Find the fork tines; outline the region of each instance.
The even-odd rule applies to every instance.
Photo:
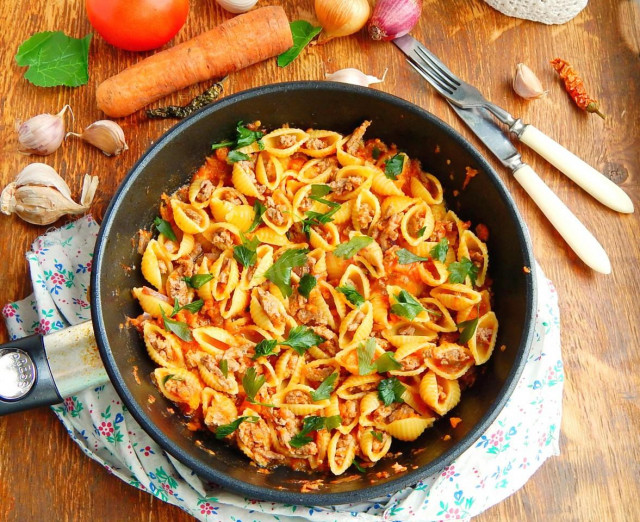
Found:
[[[415,60],[407,60],[412,67],[426,80],[444,95],[452,95],[462,83],[437,57],[420,45],[415,47],[414,52]]]

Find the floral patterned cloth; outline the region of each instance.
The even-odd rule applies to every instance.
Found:
[[[86,390],[52,408],[72,438],[88,456],[102,464],[106,470],[124,481],[182,509],[201,521],[271,521],[292,522],[306,519],[331,522],[357,519],[362,521],[445,520],[467,520],[499,502],[520,488],[548,457],[559,454],[558,442],[564,374],[561,357],[557,296],[551,283],[537,266],[534,271],[538,281],[539,299],[534,342],[522,376],[513,394],[495,421],[476,443],[444,470],[394,494],[359,504],[323,507],[285,505],[246,498],[204,481],[163,451],[139,426],[131,416],[110,384]],[[88,289],[93,248],[98,226],[89,215],[63,228],[52,231],[37,239],[26,256],[30,266],[34,292],[27,299],[5,305],[3,315],[11,337],[15,338],[34,333],[46,333],[89,319]]]

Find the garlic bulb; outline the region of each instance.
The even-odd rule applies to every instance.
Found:
[[[522,63],[516,65],[516,71],[513,82],[513,88],[516,93],[523,98],[528,99],[535,99],[544,96],[547,92],[543,87],[540,81],[533,71],[529,67]]]
[[[368,20],[371,10],[368,0],[315,0],[315,9],[316,15],[324,31],[324,41],[332,38],[350,35],[362,29]]]
[[[378,83],[382,83],[385,79],[388,69],[385,69],[382,79],[374,76],[367,75],[361,71],[355,68],[345,68],[325,76],[326,80],[331,81],[346,83],[367,87],[372,84]]]
[[[50,114],[41,114],[31,118],[17,126],[18,138],[19,146],[18,150],[23,153],[40,155],[44,156],[52,153],[60,147],[65,135],[65,128],[64,115],[67,109],[71,110],[69,105],[65,105],[61,111],[56,115]]]
[[[248,11],[256,5],[257,0],[216,0],[219,5],[224,9],[234,14],[243,13]]]
[[[70,189],[66,183],[51,166],[40,163],[32,163],[22,170],[13,182],[7,185],[0,195],[0,211],[8,215],[15,213],[24,220],[30,223],[38,225],[48,225],[67,214],[80,214],[88,210],[94,198],[98,183],[97,176],[84,175],[84,179],[80,204],[72,200]]]
[[[128,149],[122,128],[115,122],[108,120],[99,120],[86,127],[82,134],[70,132],[66,136],[75,136],[92,145],[100,149],[106,156],[118,155],[123,151]]]

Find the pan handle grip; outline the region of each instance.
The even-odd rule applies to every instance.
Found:
[[[42,335],[35,335],[15,340],[0,346],[0,416],[41,406],[59,403],[62,399],[55,384],[53,376],[47,359]]]
[[[63,399],[84,389],[97,386],[109,381],[98,351],[91,322],[85,322],[52,333],[46,336],[32,336],[16,340],[0,346],[0,416],[41,406],[60,403]]]

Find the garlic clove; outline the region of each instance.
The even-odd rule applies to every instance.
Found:
[[[81,134],[70,132],[66,136],[75,136],[92,145],[100,149],[106,156],[118,155],[125,150],[128,150],[123,130],[116,122],[109,120],[99,120],[86,127]]]
[[[58,174],[53,168],[48,165],[41,163],[32,163],[23,169],[16,177],[15,182],[17,187],[28,185],[36,185],[49,186],[55,188],[66,197],[71,198],[71,192],[69,187],[65,181]]]
[[[69,105],[65,105],[61,111],[56,115],[50,114],[41,114],[33,117],[17,126],[18,138],[19,145],[18,151],[26,154],[45,155],[53,153],[59,148],[65,136],[65,126],[64,115],[67,109],[71,110]]]
[[[237,14],[246,12],[253,8],[257,2],[257,0],[216,0],[219,5],[224,9],[230,12],[230,13]]]
[[[541,82],[532,70],[523,63],[518,63],[516,66],[516,70],[513,82],[513,89],[519,96],[525,99],[535,99],[544,96],[547,92],[543,87]]]
[[[388,69],[385,69],[382,79],[374,76],[367,75],[358,69],[354,68],[345,68],[325,75],[326,80],[363,86],[367,87],[372,84],[381,83],[385,80]]]

